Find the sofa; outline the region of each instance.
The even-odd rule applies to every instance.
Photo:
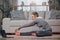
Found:
[[[20,25],[23,25],[32,21],[31,18],[31,13],[28,14],[30,15],[28,19],[30,20],[13,20],[10,18],[5,18],[4,17],[2,26],[3,30],[5,30],[6,32],[7,33],[15,33],[15,29],[20,27]],[[60,33],[60,19],[58,19],[50,18],[51,14],[53,11],[49,11],[45,12],[38,12],[40,16],[46,20],[51,27],[52,28],[52,32],[55,33]],[[33,31],[38,30],[38,26],[37,28],[35,24],[34,28],[33,26],[31,27],[24,28],[19,31],[22,32],[28,32],[33,30],[35,30]],[[54,13],[58,13],[60,11],[54,11]]]

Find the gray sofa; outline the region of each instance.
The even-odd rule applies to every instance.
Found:
[[[5,33],[14,33],[15,31],[14,32],[15,29],[20,27],[20,25],[23,25],[32,21],[31,18],[31,13],[29,13],[29,18],[28,19],[30,20],[11,20],[11,18],[4,18],[3,21],[3,25],[2,26],[5,31],[7,32]],[[48,11],[50,12],[38,12],[40,16],[44,18],[49,24],[52,28],[52,31],[58,33],[60,33],[60,19],[56,19],[56,18],[53,19],[52,17],[50,20],[50,18],[52,11]],[[21,29],[20,32],[28,32],[34,30],[38,30],[38,27],[34,26],[35,27],[30,27]],[[60,11],[53,11],[56,13],[60,12]]]

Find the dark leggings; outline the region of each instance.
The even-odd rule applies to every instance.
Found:
[[[36,33],[37,38],[38,37],[43,36],[51,36],[52,34],[52,32],[46,31],[33,31],[29,32],[22,32],[21,35],[26,35],[24,36],[28,35],[32,35],[32,33]]]

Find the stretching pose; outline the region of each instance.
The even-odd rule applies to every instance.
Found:
[[[38,28],[39,26],[39,31],[33,31],[28,33],[36,33],[36,36],[40,37],[41,36],[48,36],[52,35],[52,29],[46,21],[40,17],[39,16],[37,12],[33,12],[32,15],[32,19],[34,20],[30,23],[26,24],[19,28],[17,29],[19,30],[23,28],[30,27],[30,26],[34,26],[36,23]],[[27,32],[26,31],[26,33],[27,33]]]

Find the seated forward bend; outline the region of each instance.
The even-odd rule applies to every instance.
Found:
[[[34,20],[30,23],[24,25],[17,29],[19,30],[23,28],[34,26],[36,24],[38,28],[39,26],[39,31],[35,31],[29,32],[30,34],[35,33],[37,37],[38,36],[47,36],[52,35],[52,29],[48,23],[43,19],[40,17],[39,16],[37,12],[33,12],[32,15],[32,20]],[[27,31],[26,34],[28,33]],[[23,34],[23,33],[22,32],[22,34]]]

